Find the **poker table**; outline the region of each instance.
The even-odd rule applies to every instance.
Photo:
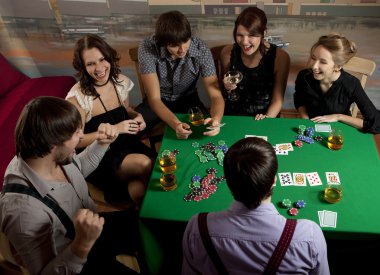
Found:
[[[315,135],[322,135],[323,141],[312,144],[304,143],[300,148],[293,146],[294,150],[285,155],[278,155],[279,168],[278,172],[303,173],[318,172],[323,184],[318,186],[281,186],[278,178],[272,197],[272,201],[282,215],[288,218],[304,218],[312,220],[319,224],[318,211],[327,210],[337,212],[336,228],[328,227],[321,227],[327,238],[380,238],[380,159],[372,134],[365,134],[354,128],[342,123],[328,123],[334,128],[343,132],[344,140],[343,148],[339,151],[333,151],[327,148],[326,142],[328,133],[316,131]],[[206,176],[208,168],[215,168],[217,176],[223,176],[223,167],[218,164],[217,159],[202,163],[195,152],[200,146],[211,142],[216,145],[225,143],[228,147],[246,135],[267,136],[269,142],[274,146],[281,143],[294,142],[299,125],[315,127],[315,122],[303,119],[285,118],[265,119],[257,122],[250,117],[224,116],[223,121],[225,125],[217,136],[207,137],[202,134],[206,130],[205,126],[191,126],[193,133],[187,140],[179,140],[171,128],[166,128],[159,154],[164,150],[178,150],[176,175],[178,187],[172,191],[165,191],[160,187],[159,180],[161,172],[157,159],[155,164],[144,200],[140,212],[140,222],[144,248],[148,267],[150,273],[161,272],[165,262],[180,261],[179,257],[175,259],[181,252],[181,237],[187,221],[195,214],[202,212],[220,211],[228,208],[233,200],[225,181],[218,184],[217,190],[207,198],[197,202],[193,201],[185,201],[184,197],[190,192],[190,185],[194,175]],[[327,203],[323,198],[323,191],[327,182],[325,172],[338,172],[343,190],[343,197],[340,202],[333,204]],[[286,209],[281,207],[281,203],[286,197],[293,202],[297,200],[303,200],[307,203],[305,208],[300,209],[297,216],[289,216]],[[176,114],[181,121],[187,121],[186,115]],[[171,256],[167,255],[170,250]]]

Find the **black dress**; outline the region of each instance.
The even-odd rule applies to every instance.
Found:
[[[241,56],[241,49],[238,45],[234,44],[231,54],[230,70],[238,70],[243,74],[243,78],[237,87],[237,91],[241,97],[236,101],[231,101],[227,99],[225,105],[225,115],[235,115],[254,116],[257,114],[266,114],[267,111],[271,102],[274,84],[274,67],[276,56],[276,45],[271,44],[269,49],[262,59],[257,67],[253,68],[249,68],[244,65]]]
[[[145,154],[149,157],[154,157],[153,151],[141,141],[138,135],[126,134],[120,134],[114,142],[110,144],[110,148],[105,154],[98,167],[86,179],[91,183],[103,190],[106,201],[117,200],[128,200],[129,196],[127,190],[127,183],[119,180],[116,174],[118,168],[123,160],[128,154],[135,153]],[[107,123],[116,124],[124,120],[131,119],[123,106],[121,106],[96,116],[92,117],[90,121],[86,123],[84,130],[85,134],[97,131],[98,127],[101,123]]]

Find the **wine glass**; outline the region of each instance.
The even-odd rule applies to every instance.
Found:
[[[229,84],[236,84],[240,83],[243,78],[243,74],[239,71],[235,70],[233,71],[228,71],[224,76]],[[228,99],[231,101],[235,101],[239,99],[240,97],[236,90],[236,89],[232,90],[233,91],[229,90],[228,93]]]

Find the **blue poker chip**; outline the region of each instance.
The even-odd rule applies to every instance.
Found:
[[[192,181],[193,183],[196,182],[200,182],[202,178],[201,177],[200,175],[195,175],[192,177]]]
[[[303,200],[297,200],[295,204],[296,207],[299,208],[305,208],[306,206],[306,202]]]

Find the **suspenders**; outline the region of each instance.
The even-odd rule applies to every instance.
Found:
[[[294,233],[297,221],[293,219],[287,219],[285,226],[280,239],[265,269],[264,274],[269,275],[275,274],[288,248]],[[202,240],[205,247],[214,265],[218,271],[219,275],[227,275],[228,273],[215,248],[213,244],[208,231],[207,222],[207,217],[208,213],[200,213],[198,216],[198,225]]]
[[[51,209],[57,216],[66,229],[66,233],[65,237],[73,240],[75,236],[75,231],[73,223],[69,216],[66,213],[55,201],[47,196],[43,197],[36,191],[34,187],[26,186],[21,184],[15,183],[9,183],[4,186],[1,193],[16,193],[25,194],[33,197],[39,200]]]

